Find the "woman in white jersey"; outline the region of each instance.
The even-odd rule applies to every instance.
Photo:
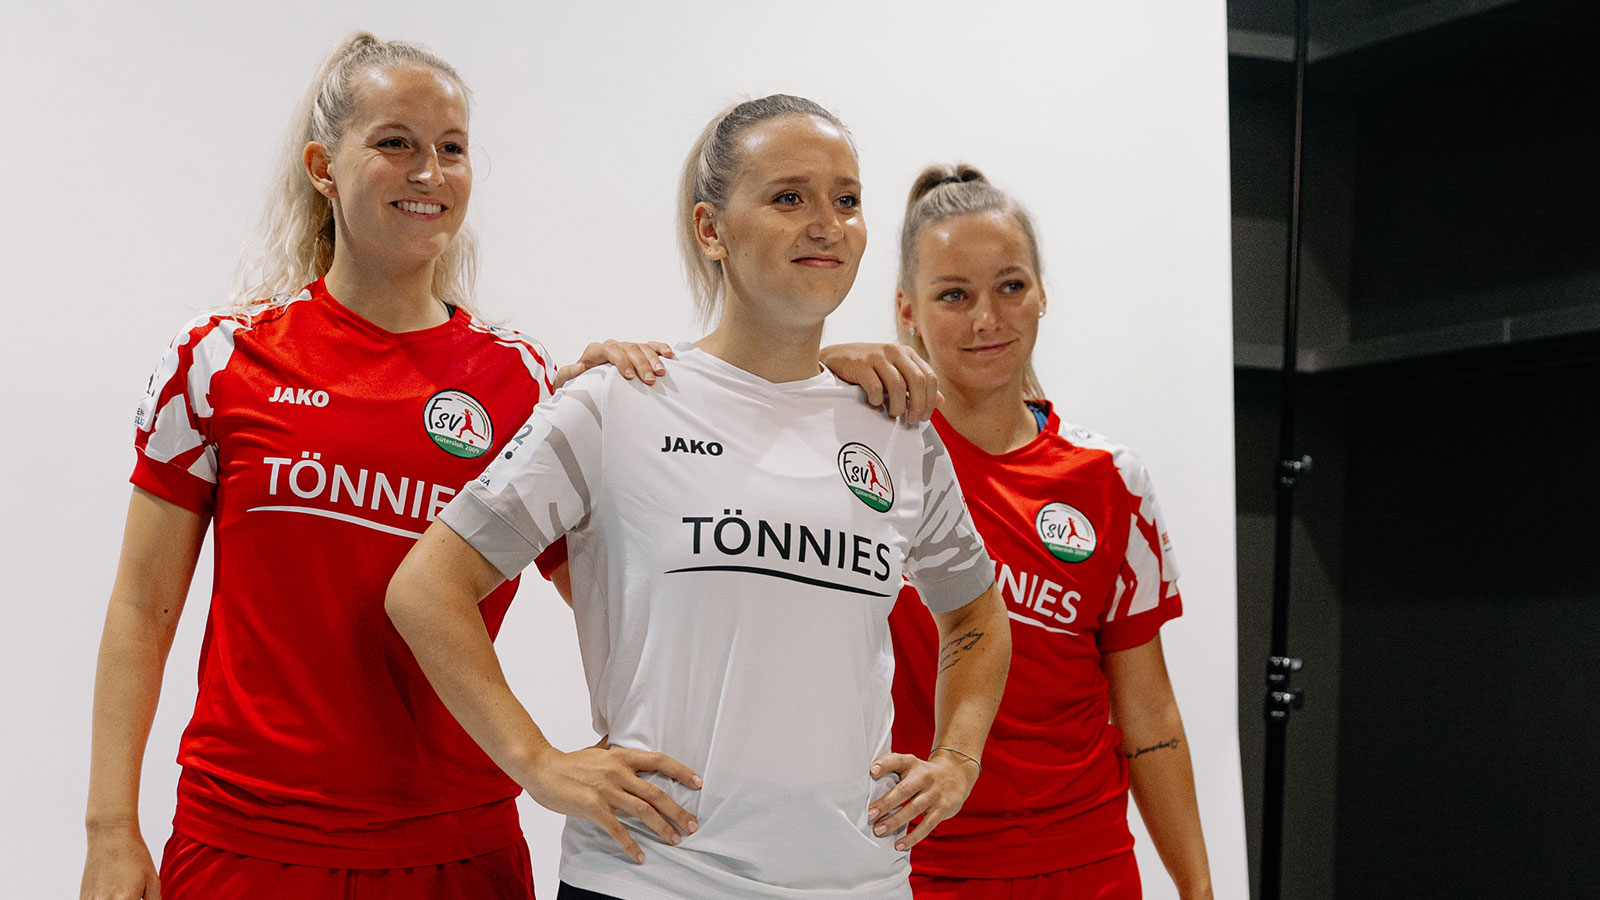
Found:
[[[563,841],[562,896],[658,900],[662,898],[910,898],[908,849],[960,806],[978,775],[983,743],[1004,683],[1010,638],[990,563],[968,517],[942,446],[930,428],[887,421],[818,364],[821,327],[852,285],[865,240],[855,150],[838,119],[809,100],[777,94],[737,105],[710,123],[688,160],[682,190],[683,243],[703,311],[721,313],[716,329],[696,343],[680,345],[655,388],[640,390],[603,369],[576,379],[534,413],[524,434],[447,508],[396,572],[386,607],[444,702],[485,750],[540,803],[570,815]],[[507,688],[475,604],[562,534],[569,536],[574,606],[596,728],[618,762],[607,772],[553,748]],[[939,743],[925,758],[889,753],[891,655],[886,620],[904,575],[920,587],[941,633]],[[673,778],[633,774],[647,752]]]
[[[971,166],[932,166],[914,182],[903,227],[897,314],[902,340],[928,358],[938,374],[944,398],[932,423],[945,441],[973,516],[996,563],[1013,634],[1013,675],[989,737],[986,775],[959,817],[916,849],[912,884],[918,900],[1137,900],[1142,889],[1125,815],[1130,792],[1183,900],[1209,900],[1212,893],[1185,732],[1163,658],[1159,630],[1181,612],[1175,557],[1147,471],[1131,449],[1066,420],[1043,397],[1029,361],[1046,301],[1035,233],[1028,212]],[[895,746],[919,749],[936,739],[936,668],[926,660],[938,637],[910,589],[891,614],[897,659]]]
[[[83,897],[89,900],[228,898],[532,898],[531,872],[514,805],[518,792],[440,705],[382,612],[383,590],[414,538],[463,482],[475,477],[550,389],[552,370],[538,344],[470,315],[475,246],[462,226],[472,187],[466,87],[451,66],[419,46],[355,34],[325,60],[295,121],[261,242],[260,270],[236,308],[200,317],[178,334],[150,380],[138,410],[132,497],[97,666]],[[215,527],[215,574],[195,712],[181,744],[177,812],[159,875],[139,830],[138,799],[142,758],[169,649],[207,527]],[[652,378],[653,349],[612,344],[585,354],[587,364],[607,359]],[[473,611],[482,629],[496,630],[516,587],[509,584]]]

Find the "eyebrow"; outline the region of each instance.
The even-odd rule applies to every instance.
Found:
[[[412,133],[417,133],[415,129],[406,123],[400,122],[387,122],[372,126],[372,130],[380,131],[393,129],[397,130],[401,130]],[[467,132],[458,128],[452,128],[445,131],[442,135],[466,135]]]
[[[965,277],[954,275],[946,275],[936,277],[931,280],[931,284],[952,283],[966,284],[970,282]],[[1014,273],[1025,273],[1025,268],[1013,265],[1003,268],[996,273],[995,278],[999,278]]]
[[[808,184],[811,180],[809,176],[799,175],[794,175],[771,179],[766,184],[770,187],[784,185],[791,185]],[[834,180],[834,185],[860,189],[860,183],[856,178],[842,177]]]

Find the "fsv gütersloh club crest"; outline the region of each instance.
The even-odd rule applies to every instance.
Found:
[[[424,425],[427,432],[435,444],[452,455],[469,459],[478,457],[489,451],[493,441],[493,427],[486,408],[470,395],[460,390],[442,390],[431,396],[425,405]]]
[[[880,456],[865,444],[850,442],[841,447],[837,459],[838,470],[846,485],[854,495],[870,508],[879,512],[886,512],[894,503],[894,491],[888,468]]]

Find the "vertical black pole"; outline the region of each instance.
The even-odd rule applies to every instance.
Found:
[[[1308,41],[1307,0],[1295,0],[1294,82],[1294,128],[1282,365],[1281,372],[1280,432],[1270,656],[1267,674],[1265,772],[1263,800],[1260,895],[1263,900],[1279,900],[1281,894],[1286,736],[1290,708],[1299,705],[1300,696],[1289,688],[1289,675],[1301,664],[1288,656],[1287,644],[1294,484],[1310,462],[1294,457],[1294,422],[1297,367],[1298,301],[1300,275],[1301,201],[1304,87]]]

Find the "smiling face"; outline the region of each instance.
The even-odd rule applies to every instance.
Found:
[[[927,226],[918,234],[916,249],[917,268],[909,289],[897,297],[897,310],[902,322],[915,328],[941,381],[966,392],[1009,391],[1020,395],[1046,300],[1028,239],[1014,216],[1002,209],[956,217]]]
[[[810,115],[790,115],[752,125],[739,138],[739,167],[725,203],[714,209],[703,203],[694,208],[697,236],[708,257],[721,261],[727,279],[729,307],[781,327],[817,327],[839,304],[852,287],[866,242],[866,230],[861,211],[859,171],[854,151],[844,133],[833,124]]]
[[[364,261],[404,265],[431,262],[448,247],[463,223],[473,181],[467,145],[468,108],[461,87],[450,77],[427,67],[372,68],[356,76],[357,109],[331,158],[323,145],[314,142],[305,149],[308,172],[319,190],[335,202],[336,254],[354,254]]]

